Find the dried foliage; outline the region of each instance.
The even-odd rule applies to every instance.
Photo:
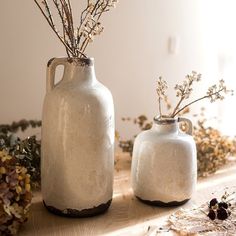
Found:
[[[0,150],[8,150],[9,154],[15,157],[17,164],[24,166],[27,170],[31,177],[31,184],[33,189],[40,188],[40,147],[41,149],[40,141],[36,139],[36,136],[32,136],[22,140],[18,136],[17,138],[16,132],[20,130],[20,131],[24,131],[30,127],[35,128],[41,126],[41,121],[29,120],[22,120],[18,122],[14,122],[10,125],[0,125]]]
[[[198,72],[193,71],[193,72],[185,77],[182,84],[177,84],[174,88],[176,91],[176,95],[179,99],[179,100],[173,110],[170,114],[164,115],[162,114],[161,103],[163,100],[166,104],[167,97],[166,99],[167,82],[160,77],[159,78],[157,82],[157,86],[156,90],[158,98],[158,102],[160,118],[165,117],[169,117],[173,118],[178,115],[187,108],[191,105],[204,99],[210,99],[211,102],[214,102],[218,100],[222,100],[224,99],[224,95],[229,93],[233,94],[233,90],[228,90],[225,84],[224,80],[220,80],[218,84],[213,85],[209,87],[205,94],[201,97],[190,102],[184,105],[182,105],[184,101],[189,99],[191,94],[192,94],[193,89],[193,85],[201,80],[201,74],[196,73]]]
[[[197,123],[194,127],[194,131],[193,135],[196,143],[197,151],[198,173],[198,177],[204,177],[216,172],[217,170],[228,162],[230,156],[236,156],[236,138],[232,138],[224,135],[218,130],[206,124],[206,119],[203,112],[200,118],[199,116]],[[145,115],[142,115],[137,118],[133,119],[129,118],[122,118],[123,122],[124,121],[132,122],[139,127],[141,131],[150,129],[152,126],[152,124]],[[119,146],[123,152],[128,152],[132,157],[133,146],[136,135],[133,136],[133,137],[127,140],[123,140],[119,137]],[[180,126],[183,130],[186,128],[185,123]]]
[[[44,0],[34,0],[34,1],[47,21],[49,25],[62,43],[65,47],[67,52],[68,57],[81,58],[87,57],[85,51],[89,43],[93,42],[94,37],[101,34],[104,29],[100,21],[103,14],[113,8],[117,2],[117,0],[87,0],[87,4],[85,9],[81,13],[78,25],[77,27],[75,23],[76,19],[73,17],[73,13],[71,4],[71,0],[54,0],[50,1]],[[62,29],[61,32],[58,29],[56,22],[51,11],[55,9]]]
[[[133,122],[134,124],[138,126],[138,127],[141,131],[150,129],[152,126],[152,122],[149,122],[147,117],[145,115],[141,115],[134,119],[127,117],[129,118],[122,118],[123,121]],[[122,140],[119,135],[117,135],[119,142],[118,144],[120,148],[121,148],[123,152],[128,153],[132,156],[134,140],[137,135],[136,135],[131,138],[127,140]]]
[[[213,173],[217,171],[221,167],[227,163],[230,156],[236,156],[236,138],[232,138],[224,135],[218,130],[216,128],[210,127],[206,125],[206,119],[199,119],[197,124],[194,128],[194,138],[196,143],[197,149],[198,173],[199,176],[203,177]]]
[[[27,168],[17,165],[17,159],[8,154],[8,152],[3,150],[4,151],[0,151],[0,235],[13,235],[17,233],[19,229],[20,225],[27,221],[29,208],[31,203],[32,196],[31,191],[30,180],[30,176],[27,172]]]

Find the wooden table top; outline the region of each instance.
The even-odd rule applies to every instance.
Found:
[[[89,218],[77,219],[66,218],[54,215],[47,211],[42,204],[42,200],[40,192],[35,193],[31,209],[29,221],[21,228],[19,235],[22,236],[83,236],[98,235],[121,235],[134,236],[148,235],[147,231],[148,227],[154,225],[161,226],[167,216],[179,209],[179,207],[165,208],[154,207],[146,205],[137,200],[133,195],[130,183],[130,157],[126,155],[119,155],[116,165],[114,184],[114,191],[112,204],[107,213],[102,215]],[[209,200],[211,196],[211,193],[227,186],[236,186],[236,165],[230,165],[211,176],[198,181],[197,190],[192,199],[182,207],[186,208],[190,208],[194,205],[203,203]],[[172,233],[166,233],[163,235],[176,235]]]

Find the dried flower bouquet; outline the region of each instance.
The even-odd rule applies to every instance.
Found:
[[[103,32],[104,28],[100,21],[104,13],[110,11],[111,8],[115,7],[117,0],[87,0],[87,4],[85,9],[81,13],[78,26],[75,24],[76,20],[73,15],[71,0],[54,0],[50,1],[51,3],[47,0],[34,0],[34,1],[47,21],[49,25],[52,29],[63,45],[65,46],[68,57],[79,58],[87,58],[85,51],[87,47],[93,40],[95,36],[99,35]],[[60,22],[61,20],[61,32],[59,31],[55,20],[52,13],[52,9],[56,11]]]

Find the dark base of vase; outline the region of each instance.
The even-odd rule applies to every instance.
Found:
[[[46,207],[48,211],[54,214],[61,216],[73,218],[77,218],[90,217],[98,215],[106,212],[111,204],[112,199],[105,203],[100,205],[96,207],[88,209],[78,210],[74,209],[70,209],[60,210],[52,206],[49,206],[43,201],[44,206]]]
[[[177,201],[167,202],[167,203],[160,201],[157,200],[153,201],[141,199],[140,197],[136,196],[137,199],[146,204],[154,206],[166,207],[179,206],[184,204],[190,200],[191,199],[187,199],[179,202]]]

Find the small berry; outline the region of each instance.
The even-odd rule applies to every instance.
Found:
[[[224,220],[228,218],[228,214],[226,210],[227,209],[225,209],[222,207],[218,209],[217,212],[217,218],[220,220]]]
[[[225,202],[221,202],[217,204],[219,205],[218,206],[219,208],[223,207],[224,209],[228,209],[228,204]]]
[[[214,210],[210,210],[207,216],[212,220],[215,220],[216,218],[216,214]]]
[[[210,207],[211,207],[215,206],[218,202],[219,201],[215,198],[213,198],[210,202]]]

